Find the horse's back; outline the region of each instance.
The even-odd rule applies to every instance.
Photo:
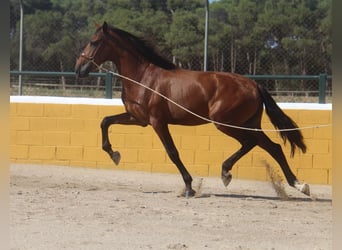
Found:
[[[208,98],[212,98],[221,94],[231,96],[234,100],[234,95],[238,98],[258,98],[259,94],[257,86],[255,82],[249,78],[243,76],[238,74],[223,72],[208,71],[208,72],[186,70],[182,69],[179,69],[172,72],[167,79],[172,79],[171,82],[175,82],[178,86],[174,85],[173,87],[183,88],[188,89],[192,91],[201,90],[203,95],[204,95]]]
[[[238,74],[219,72],[208,72],[202,76],[212,80],[203,80],[203,82],[210,82],[215,85],[215,93],[212,97],[209,103],[209,116],[215,120],[219,120],[224,122],[228,122],[236,125],[244,123],[257,113],[261,115],[260,110],[262,106],[262,100],[256,82],[248,78]]]
[[[169,96],[178,103],[182,103],[190,110],[204,117],[220,121],[232,122],[236,124],[240,124],[246,121],[258,111],[262,103],[259,91],[256,83],[252,80],[243,76],[236,74],[221,72],[215,72],[211,71],[207,72],[193,71],[180,69],[166,73],[165,77],[163,81],[170,86]],[[185,120],[191,120],[186,111],[180,112],[180,110],[171,104],[168,104],[172,114],[181,120],[186,124]],[[194,123],[200,123],[197,118]]]

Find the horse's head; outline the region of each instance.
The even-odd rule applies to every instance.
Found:
[[[89,72],[90,72],[96,69],[96,65],[100,65],[108,60],[106,50],[108,46],[106,41],[106,37],[108,33],[108,26],[106,22],[101,26],[97,25],[97,28],[95,32],[92,36],[90,40],[84,47],[84,48],[76,62],[75,71],[78,77],[84,77],[88,76]]]
[[[90,71],[96,69],[96,65],[100,65],[106,61],[111,61],[115,63],[116,67],[120,70],[121,66],[125,65],[126,68],[135,68],[127,71],[138,71],[136,66],[141,66],[142,70],[146,68],[146,63],[148,64],[152,63],[158,66],[169,70],[177,68],[173,63],[164,58],[154,51],[153,47],[143,39],[141,39],[125,31],[109,26],[105,21],[102,26],[98,26],[95,32],[88,43],[85,46],[76,63],[75,70],[78,77],[86,77]]]

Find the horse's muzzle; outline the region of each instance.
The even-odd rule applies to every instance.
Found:
[[[90,71],[91,71],[91,62],[88,62],[82,65],[76,65],[75,70],[76,76],[82,78],[86,77],[88,76]]]

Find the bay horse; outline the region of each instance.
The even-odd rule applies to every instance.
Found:
[[[215,126],[223,133],[234,138],[241,144],[241,148],[222,163],[221,179],[226,187],[232,179],[231,170],[234,164],[254,147],[258,145],[270,154],[280,166],[289,185],[308,195],[310,194],[309,184],[300,183],[290,168],[280,145],[273,142],[268,137],[261,129],[261,118],[264,107],[273,125],[278,129],[284,143],[290,142],[292,157],[298,147],[305,154],[306,148],[302,134],[293,120],[283,112],[270,95],[261,85],[250,79],[238,74],[219,72],[204,72],[187,70],[180,68],[157,53],[150,43],[127,32],[104,22],[101,26],[97,25],[96,30],[76,61],[75,70],[77,77],[85,77],[99,65],[107,61],[112,61],[116,66],[120,75],[133,79],[122,78],[122,99],[126,112],[104,118],[101,123],[102,139],[102,147],[109,155],[115,164],[119,164],[120,158],[120,152],[112,150],[108,135],[108,127],[113,124],[151,126],[159,137],[169,157],[177,167],[183,178],[185,185],[185,196],[194,196],[195,192],[192,188],[192,178],[181,160],[168,128],[169,124],[194,126],[204,124],[210,120],[215,121]],[[180,105],[206,119],[206,121],[182,109],[153,92],[133,82],[138,82],[170,99]],[[248,130],[224,125],[228,124],[252,129]]]

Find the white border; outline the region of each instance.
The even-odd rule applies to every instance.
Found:
[[[121,99],[117,98],[112,99],[98,98],[91,98],[69,97],[64,97],[44,96],[10,96],[10,103],[36,103],[57,104],[73,104],[94,105],[115,106],[123,106],[123,103]]]
[[[10,96],[10,103],[35,103],[58,104],[70,104],[93,105],[116,106],[123,106],[122,100],[118,98],[111,99],[99,98],[90,98],[68,97],[64,97],[42,96]],[[325,104],[311,103],[277,103],[283,109],[321,110],[332,110],[332,103]]]

